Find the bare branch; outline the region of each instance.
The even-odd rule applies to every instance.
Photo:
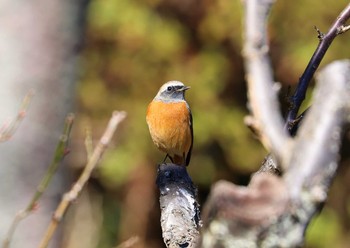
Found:
[[[54,157],[43,178],[37,188],[37,190],[30,201],[28,205],[25,209],[18,212],[15,217],[11,225],[3,243],[3,248],[9,247],[11,241],[14,233],[19,223],[25,218],[33,212],[37,208],[38,202],[41,197],[49,184],[53,176],[56,172],[58,167],[67,153],[68,151],[67,149],[70,132],[73,124],[74,116],[73,114],[69,114],[66,118],[65,123],[63,134],[61,135],[60,140],[56,148],[55,152]]]
[[[0,127],[0,142],[2,142],[6,141],[11,138],[16,131],[26,114],[29,105],[34,94],[34,90],[30,90],[24,98],[21,105],[20,109],[15,119],[6,124],[2,124],[4,125]]]
[[[87,154],[87,160],[89,160],[90,159],[93,152],[93,144],[92,139],[91,128],[92,127],[88,126],[86,128],[86,132],[85,143],[84,141]]]
[[[73,186],[69,192],[65,193],[53,216],[53,217],[39,246],[41,248],[45,248],[48,244],[52,237],[58,225],[72,201],[76,200],[80,193],[83,188],[90,177],[92,172],[100,160],[109,143],[112,138],[114,133],[121,122],[125,119],[127,113],[123,112],[114,111],[112,116],[105,131],[96,147],[93,152],[88,162],[79,178]]]
[[[221,247],[278,247],[276,246],[260,246],[261,242],[270,235],[274,237],[275,233],[267,233],[267,228],[274,225],[278,219],[278,217],[288,210],[288,198],[287,189],[281,179],[269,173],[259,173],[253,177],[248,187],[238,186],[229,182],[221,181],[215,184],[212,189],[208,200],[204,208],[203,215],[205,226],[203,231],[202,248]],[[281,245],[281,247],[292,247],[290,246],[285,246]],[[260,234],[264,231],[264,235]]]
[[[114,248],[130,248],[135,247],[140,240],[141,239],[137,236],[134,236],[132,237],[127,240],[123,242]]]
[[[277,88],[274,84],[273,75],[268,54],[269,48],[267,41],[266,23],[266,19],[270,9],[274,1],[260,0],[244,1],[245,7],[245,42],[243,54],[245,60],[246,76],[248,87],[248,94],[250,107],[253,115],[255,128],[258,129],[261,136],[261,140],[265,147],[280,161],[287,148],[289,137],[283,128],[284,122],[281,116],[279,106],[277,95]]]
[[[302,76],[301,76],[296,90],[294,94],[291,98],[291,104],[290,109],[287,116],[287,126],[288,130],[293,129],[293,123],[292,121],[296,119],[300,107],[305,98],[306,93],[309,83],[314,75],[315,71],[318,69],[319,65],[328,49],[331,44],[337,35],[341,34],[348,30],[350,26],[345,26],[345,24],[350,17],[350,5],[349,3],[343,11],[342,11],[326,34],[323,34],[316,28],[318,35],[320,41]]]
[[[350,25],[344,26],[343,24],[342,26],[338,28],[338,33],[337,31],[338,36],[340,34],[342,34],[346,32],[350,29]]]
[[[270,154],[268,154],[264,159],[260,168],[255,174],[264,173],[269,173],[275,175],[281,176],[282,172],[280,167],[276,162],[272,155]]]
[[[185,167],[173,164],[161,164],[158,169],[157,184],[160,192],[161,223],[164,242],[168,248],[189,247],[196,247],[197,241],[199,234],[199,228],[201,225],[199,213],[199,205],[196,198],[197,196],[197,190],[193,184],[191,179],[188,174]]]

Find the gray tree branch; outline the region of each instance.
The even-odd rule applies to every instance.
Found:
[[[258,131],[261,140],[265,147],[276,157],[277,161],[281,161],[284,152],[288,150],[289,138],[288,134],[284,130],[284,123],[280,112],[277,94],[279,86],[274,82],[270,60],[268,54],[269,48],[267,40],[266,21],[268,14],[274,0],[266,0],[262,1],[251,0],[244,1],[245,21],[245,40],[243,54],[246,71],[246,78],[248,86],[248,92],[249,104],[254,120],[254,126]]]
[[[164,242],[168,248],[187,247],[196,247],[197,241],[199,234],[199,228],[201,224],[199,213],[199,205],[196,198],[197,196],[197,190],[187,172],[185,167],[167,163],[169,164],[161,164],[158,169],[157,178],[157,185],[160,191],[161,224]]]

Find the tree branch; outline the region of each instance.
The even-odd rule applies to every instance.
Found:
[[[288,207],[288,191],[281,179],[269,173],[258,173],[252,179],[248,187],[234,185],[233,183],[222,181],[217,182],[213,187],[203,211],[203,215],[204,227],[202,231],[201,247],[205,248],[218,247],[228,248],[233,247],[293,247],[280,245],[274,246],[264,246],[259,244],[270,235],[273,236],[277,233],[268,233],[268,227],[273,226],[281,215],[287,211]]]
[[[53,216],[51,221],[41,242],[39,246],[41,248],[45,248],[48,244],[52,237],[58,225],[70,204],[78,197],[81,191],[89,179],[92,172],[100,160],[109,143],[112,138],[114,133],[119,125],[124,119],[126,116],[126,112],[119,112],[115,111],[112,116],[104,133],[96,147],[93,152],[85,168],[79,178],[73,186],[69,192],[65,193]]]
[[[31,101],[34,94],[34,90],[30,90],[24,98],[21,105],[20,109],[15,119],[11,121],[7,124],[2,124],[4,125],[0,127],[0,142],[2,142],[6,141],[12,137],[15,132],[25,116],[29,105]]]
[[[318,31],[320,41],[318,45],[304,72],[300,78],[298,85],[294,94],[290,99],[291,105],[287,117],[286,122],[288,130],[291,130],[293,127],[293,122],[296,118],[301,105],[305,98],[306,92],[310,82],[313,76],[329,47],[337,35],[341,34],[347,31],[350,27],[344,25],[350,17],[350,5],[349,3],[343,11],[342,11],[326,34],[320,35],[320,31]]]
[[[345,123],[349,122],[348,118],[350,111],[350,60],[334,62],[323,70],[318,77],[318,84],[315,90],[314,103],[303,123],[299,132],[292,144],[290,151],[291,155],[287,161],[288,168],[280,178],[274,176],[268,166],[267,170],[255,174],[247,187],[238,186],[228,182],[219,182],[214,185],[203,212],[203,219],[205,224],[201,241],[201,247],[294,247],[303,245],[305,232],[311,220],[325,202],[331,182],[335,175],[338,164],[338,156],[341,137],[341,131]]]
[[[173,164],[161,164],[158,169],[157,178],[157,185],[160,191],[161,223],[164,243],[166,244],[167,248],[189,247],[196,247],[197,241],[199,234],[199,228],[201,224],[199,213],[199,205],[196,199],[197,195],[197,190],[193,184],[191,179],[187,172],[185,167]]]
[[[284,122],[281,116],[279,106],[277,95],[277,86],[274,82],[270,61],[268,54],[269,48],[267,42],[266,23],[266,19],[270,9],[274,1],[272,0],[258,1],[256,0],[244,1],[245,9],[245,43],[243,51],[243,55],[245,60],[246,77],[248,86],[248,93],[249,103],[254,119],[254,127],[259,130],[260,137],[263,144],[276,158],[279,163],[287,148],[289,137],[283,128]]]

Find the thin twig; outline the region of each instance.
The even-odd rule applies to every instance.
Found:
[[[286,128],[289,130],[293,128],[293,122],[296,118],[301,105],[305,98],[306,92],[309,84],[313,76],[329,47],[336,36],[345,32],[350,28],[349,26],[344,26],[347,21],[350,17],[350,4],[348,4],[344,10],[340,14],[336,19],[327,33],[320,36],[321,32],[319,30],[318,33],[319,39],[320,41],[302,76],[301,76],[296,90],[290,101],[291,106],[287,115],[286,124]]]
[[[74,116],[73,114],[69,114],[66,118],[63,133],[60,138],[60,140],[56,147],[54,157],[43,178],[37,188],[37,189],[29,203],[25,209],[18,212],[15,217],[11,225],[3,243],[3,248],[9,247],[11,241],[14,233],[20,221],[27,217],[29,215],[37,208],[38,202],[41,197],[49,184],[58,167],[67,153],[69,153],[67,149],[70,132],[73,124]]]
[[[34,94],[34,90],[30,90],[26,95],[23,100],[20,109],[17,114],[16,118],[9,123],[3,124],[0,128],[0,142],[3,142],[9,140],[13,135],[16,131],[26,114],[29,105]]]
[[[127,248],[134,247],[140,240],[141,239],[137,236],[133,236],[131,237],[127,240],[123,242],[114,248]]]
[[[86,128],[86,132],[85,143],[84,141],[87,154],[87,158],[88,160],[90,159],[93,152],[93,144],[92,139],[91,128],[92,127],[88,126]]]
[[[341,34],[342,34],[346,32],[350,29],[350,25],[346,26],[343,26],[339,27],[337,35],[338,33],[338,35]]]
[[[126,112],[121,112],[115,111],[112,116],[104,133],[99,142],[95,148],[89,160],[82,173],[72,188],[69,192],[65,193],[60,203],[56,209],[51,221],[41,242],[38,248],[45,248],[48,244],[52,237],[57,227],[64,215],[68,207],[72,201],[76,200],[80,193],[83,188],[90,177],[92,172],[100,160],[110,141],[119,124],[123,121],[126,116]]]

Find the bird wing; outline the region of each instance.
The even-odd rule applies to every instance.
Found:
[[[186,166],[188,166],[191,158],[192,149],[193,145],[193,141],[194,137],[193,136],[193,120],[191,110],[188,104],[187,103],[187,107],[189,111],[190,118],[189,122],[190,120],[189,127],[190,125],[191,139],[191,143],[190,148],[187,154],[186,159]]]

